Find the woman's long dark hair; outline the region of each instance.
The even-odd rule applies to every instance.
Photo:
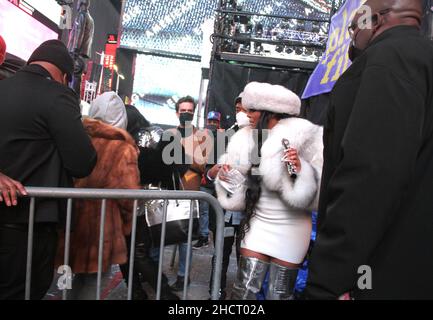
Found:
[[[247,176],[247,187],[245,201],[246,202],[245,215],[241,223],[239,236],[241,240],[244,239],[245,235],[250,229],[250,221],[256,214],[255,210],[261,194],[261,177],[258,173],[258,169],[260,165],[261,151],[263,143],[263,130],[268,129],[268,123],[272,118],[276,118],[279,120],[291,117],[289,114],[278,114],[267,111],[262,111],[256,127],[257,136],[253,134],[255,144],[252,150],[250,157],[252,164]]]
[[[135,139],[140,130],[151,126],[151,123],[148,121],[146,119],[135,106],[129,105],[125,105],[127,116],[128,121],[127,130],[130,135]]]

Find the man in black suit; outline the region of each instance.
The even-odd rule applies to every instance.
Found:
[[[352,46],[350,53],[353,63],[337,82],[331,95],[330,105],[324,130],[324,164],[319,208],[318,235],[311,257],[309,277],[305,297],[313,299],[335,299],[349,292],[356,299],[433,299],[433,202],[432,198],[433,182],[433,44],[421,36],[420,29],[422,10],[421,0],[368,0],[365,5],[368,10],[357,13],[349,28],[352,39]]]
[[[73,73],[73,61],[64,44],[57,40],[46,41],[34,51],[26,66],[12,77],[0,82],[0,168],[2,173],[26,186],[53,187],[72,187],[72,177],[80,178],[89,175],[96,163],[96,153],[82,125],[78,97],[67,85]],[[21,199],[16,206],[10,206],[0,203],[0,299],[23,299],[25,286],[29,200]],[[61,220],[64,207],[56,200],[38,200],[36,203],[33,254],[31,299],[40,299],[44,296],[52,281],[57,241],[56,226]]]

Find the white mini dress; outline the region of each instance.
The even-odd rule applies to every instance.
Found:
[[[241,247],[247,249],[294,264],[299,264],[303,262],[309,247],[312,227],[311,212],[303,210],[297,210],[283,202],[277,192],[269,191],[262,183],[261,190],[261,195],[256,207],[256,214],[250,221],[250,228],[241,244]]]

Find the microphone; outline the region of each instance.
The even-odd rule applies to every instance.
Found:
[[[230,130],[234,130],[236,133],[239,129],[239,125],[236,123],[238,122],[234,123],[228,130],[227,128],[228,132]]]
[[[290,161],[287,161],[287,160],[284,156],[282,160],[286,162],[287,166],[287,169],[291,178],[294,179],[298,178],[297,177],[297,173],[296,169]],[[290,144],[288,139],[283,138],[282,140],[282,144],[284,148],[284,152],[287,152],[290,148]]]

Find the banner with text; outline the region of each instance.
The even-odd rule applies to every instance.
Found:
[[[307,98],[332,91],[333,86],[341,75],[346,71],[350,64],[350,60],[348,56],[348,51],[351,40],[348,31],[348,27],[356,13],[361,6],[367,0],[347,0],[332,18],[331,23],[326,51],[320,62],[312,74],[302,96],[302,100]]]

